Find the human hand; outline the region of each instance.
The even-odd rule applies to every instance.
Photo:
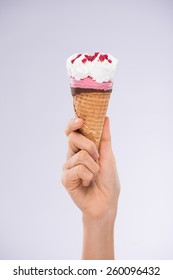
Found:
[[[99,151],[97,149],[94,143],[77,131],[83,124],[83,119],[72,119],[68,124],[66,130],[66,134],[69,140],[69,144],[66,163],[64,165],[63,170],[62,183],[66,188],[75,203],[81,210],[84,217],[88,217],[94,219],[103,218],[108,215],[114,219],[117,211],[117,206],[120,189],[120,185],[114,157],[111,146],[111,139],[108,116],[106,117],[100,144]]]

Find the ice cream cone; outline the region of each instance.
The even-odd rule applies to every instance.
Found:
[[[99,148],[100,141],[107,109],[111,92],[112,92],[113,82],[116,67],[117,63],[117,59],[109,54],[106,54],[97,52],[93,55],[83,54],[75,54],[69,57],[66,63],[67,71],[70,81],[71,92],[73,97],[73,101],[74,109],[76,116],[83,119],[84,123],[82,127],[79,131],[85,136],[91,140],[96,144],[97,148]]]
[[[75,94],[73,97],[73,101],[74,109],[76,116],[83,119],[84,123],[80,131],[82,134],[91,140],[95,143],[97,148],[99,148],[100,141],[102,133],[105,118],[108,105],[110,96],[110,92],[82,92],[82,88],[80,94]]]

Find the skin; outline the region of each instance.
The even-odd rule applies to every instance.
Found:
[[[83,224],[83,246],[82,259],[94,259],[92,260],[101,259],[114,259],[114,224],[117,212],[118,201],[120,190],[120,186],[116,164],[111,145],[111,138],[109,122],[109,118],[106,116],[100,144],[99,151],[97,149],[94,143],[85,137],[77,131],[83,124],[83,120],[78,118],[76,119],[71,119],[67,126],[65,133],[68,137],[68,147],[67,160],[63,168],[62,182],[73,200],[82,212]]]

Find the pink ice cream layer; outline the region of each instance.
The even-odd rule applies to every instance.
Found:
[[[103,90],[108,91],[106,90],[111,90],[112,88],[113,83],[111,82],[107,82],[99,83],[93,80],[92,78],[88,77],[80,80],[75,80],[74,78],[70,78],[70,83],[71,87],[76,88],[94,89],[99,90]]]

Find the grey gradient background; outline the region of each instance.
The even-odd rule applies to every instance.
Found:
[[[117,259],[173,259],[173,148],[173,84],[172,80],[173,66],[173,2],[167,0],[97,1],[54,1],[20,1],[0,0],[0,259],[81,259],[82,233],[81,213],[71,200],[61,184],[61,172],[67,150],[67,140],[64,134],[64,129],[69,119],[73,114],[72,103],[65,66],[65,59],[75,52],[87,52],[102,51],[110,53],[119,59],[114,89],[108,111],[111,120],[112,142],[117,161],[122,188],[115,228],[115,250]]]

